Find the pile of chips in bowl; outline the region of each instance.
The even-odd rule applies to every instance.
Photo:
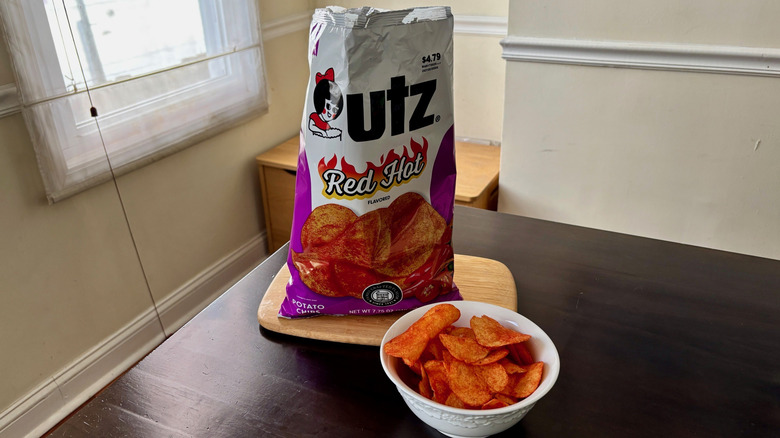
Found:
[[[506,327],[488,315],[474,316],[469,321],[469,327],[456,327],[452,325],[460,318],[461,314],[458,308],[447,302],[431,308],[405,331],[384,344],[384,352],[390,356],[400,358],[410,370],[405,379],[410,387],[416,388],[419,394],[426,398],[451,407],[466,409],[491,409],[509,406],[532,395],[541,382],[545,367],[544,362],[534,360],[526,342],[530,340],[531,336]]]

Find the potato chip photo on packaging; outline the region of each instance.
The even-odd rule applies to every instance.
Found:
[[[312,19],[308,52],[310,75],[301,125],[292,226],[287,264],[291,275],[278,316],[288,318],[322,315],[373,315],[412,309],[430,303],[463,299],[454,281],[454,253],[452,247],[453,214],[456,178],[452,78],[453,60],[453,17],[448,7],[429,7],[389,11],[367,7],[348,9],[332,6],[316,10]]]

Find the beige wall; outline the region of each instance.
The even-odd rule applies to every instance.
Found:
[[[455,136],[460,137],[500,143],[502,130],[505,62],[501,58],[500,36],[465,34],[456,33],[454,37],[454,86]],[[345,7],[360,7],[366,5],[386,9],[401,9],[424,5],[450,5],[454,16],[463,16],[507,17],[508,0],[477,2],[465,0],[420,2],[405,0],[380,0],[372,2],[365,2],[352,0],[333,2],[317,0],[316,7],[323,7],[334,4]]]
[[[153,306],[132,243],[113,182],[104,184],[53,205],[47,205],[33,150],[21,114],[0,118],[0,289],[0,413],[40,384]],[[264,43],[270,94],[270,112],[176,154],[120,178],[118,185],[148,278],[154,300],[159,302],[203,270],[258,235],[263,230],[255,156],[298,132],[308,70],[306,58],[307,32],[302,30]],[[262,2],[263,22],[312,9],[312,2]],[[0,42],[0,86],[14,81],[4,42]]]
[[[780,107],[780,84],[775,77],[596,67],[529,62],[508,62],[499,209],[505,212],[778,259],[780,259],[780,125],[776,122]],[[510,2],[510,35],[523,37],[651,43],[704,44],[727,46],[776,47],[779,31],[772,21],[780,12],[780,5],[772,1],[712,2],[576,0],[557,2]]]
[[[36,167],[34,154],[21,114],[0,118],[0,193],[0,249],[0,334],[0,367],[3,371],[0,380],[0,411],[38,384],[152,306],[137,262],[113,185],[105,184],[63,203],[51,206],[47,204],[42,183]]]

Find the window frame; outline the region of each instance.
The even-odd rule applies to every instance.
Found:
[[[20,89],[22,108],[35,146],[49,202],[55,202],[110,179],[112,175],[122,174],[171,154],[268,110],[268,96],[260,29],[259,6],[256,0],[236,1],[198,0],[204,30],[207,52],[205,57],[131,78],[85,88],[83,76],[69,91],[63,74],[43,1],[0,0],[5,21],[23,19],[22,23],[14,23],[12,31],[7,30],[7,39],[28,38],[23,43],[35,48],[34,55],[20,60],[12,53]],[[205,78],[119,108],[106,109],[98,97],[134,81],[154,80],[155,75],[186,74],[187,68],[208,72]],[[86,95],[97,110],[98,116],[92,119],[88,105],[82,109],[84,99],[78,95]],[[135,126],[161,126],[142,138]],[[93,138],[100,137],[106,150],[96,148]],[[225,45],[237,40],[249,42],[241,47]],[[215,121],[211,128],[202,128],[203,120]],[[38,126],[43,118],[49,126],[45,128]],[[31,114],[36,104],[41,114]],[[51,175],[43,174],[47,168]]]

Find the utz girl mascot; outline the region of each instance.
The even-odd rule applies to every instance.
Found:
[[[333,68],[329,68],[324,73],[316,73],[316,84],[313,95],[315,113],[310,114],[308,126],[309,130],[315,135],[325,138],[336,138],[341,139],[342,134],[342,130],[331,126],[329,122],[331,122],[339,116],[343,107],[343,99],[341,90],[334,81],[334,72]]]

